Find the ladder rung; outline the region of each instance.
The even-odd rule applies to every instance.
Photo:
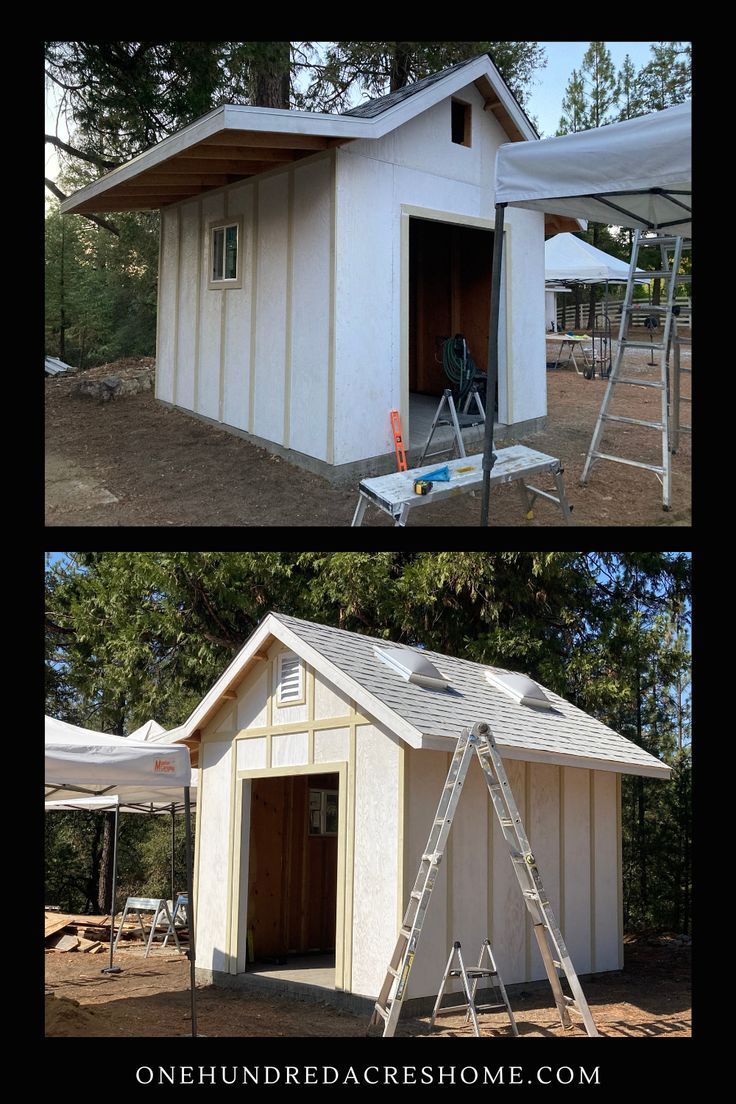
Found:
[[[624,423],[624,424],[641,426],[659,430],[665,428],[661,422],[654,422],[622,416],[605,414],[601,416],[602,420]]]
[[[388,1019],[390,1012],[377,1003],[375,1005],[375,1010],[384,1020],[384,1021]]]
[[[649,387],[662,390],[664,385],[660,381],[641,380],[632,378],[612,377],[610,382],[614,384],[633,384],[639,386]]]
[[[504,826],[513,826],[514,822],[512,818],[500,818],[500,823]]]
[[[469,978],[496,977],[498,972],[484,969],[471,968],[466,968],[465,974]],[[458,977],[462,976],[462,971],[458,969],[456,970],[449,970],[447,977]]]
[[[411,935],[412,929],[403,925],[400,929],[400,935],[408,939]]]
[[[432,864],[436,864],[437,860],[442,857],[443,853],[439,851],[432,853],[427,853],[422,855],[422,860],[430,862]]]
[[[476,1005],[476,1011],[492,1011],[503,1010],[507,1007],[502,1003],[497,1004]]]
[[[597,451],[590,454],[596,458],[617,462],[651,471],[663,475],[665,470],[660,466],[648,464],[625,458],[602,453]]]
[[[625,339],[620,343],[628,348],[651,350],[649,349],[660,350],[664,349],[664,344],[661,342],[634,341],[627,339]]]
[[[401,976],[401,972],[390,965],[387,972],[395,978],[399,978]]]
[[[628,312],[633,312],[640,311],[648,313],[667,313],[670,308],[666,306],[638,303],[622,308]]]
[[[422,892],[418,891],[413,891],[410,893],[410,897],[415,899],[420,900],[423,895]]]
[[[561,963],[556,960],[553,959],[552,962],[554,966],[558,969],[563,969],[563,967]]]

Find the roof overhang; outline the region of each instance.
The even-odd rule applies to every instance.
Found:
[[[355,703],[362,712],[415,749],[452,751],[456,742],[451,737],[421,732],[300,637],[296,632],[269,613],[256,629],[238,654],[184,724],[167,734],[167,741],[186,743],[191,749],[199,740],[202,730],[225,702],[236,697],[236,687],[258,664],[267,660],[267,650],[276,639],[296,653]],[[664,764],[643,765],[591,757],[538,752],[499,740],[498,749],[503,758],[572,766],[668,779],[672,771]]]
[[[371,119],[346,115],[229,105],[218,108],[72,195],[61,204],[62,214],[157,209],[292,163],[356,139],[377,140],[470,83],[476,86],[484,98],[484,108],[495,116],[512,142],[537,139],[537,134],[490,59],[482,55]],[[579,229],[567,220],[563,229]]]

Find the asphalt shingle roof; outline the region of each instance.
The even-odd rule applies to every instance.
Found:
[[[490,725],[498,745],[523,749],[552,756],[564,755],[594,760],[605,760],[621,766],[667,769],[661,761],[555,693],[543,687],[553,706],[552,710],[538,710],[518,703],[505,691],[490,684],[485,676],[485,670],[504,670],[422,649],[422,653],[449,679],[450,691],[428,689],[406,681],[377,658],[374,650],[376,646],[393,646],[389,641],[313,623],[274,612],[275,617],[338,668],[424,735],[458,739],[462,729],[482,720]]]
[[[450,74],[468,65],[470,61],[476,61],[476,57],[455,64],[443,70],[411,83],[396,91],[370,100],[341,114],[366,118],[372,118],[397,105],[416,93],[436,83]]]

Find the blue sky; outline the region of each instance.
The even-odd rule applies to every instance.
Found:
[[[585,52],[590,42],[560,42],[541,42],[546,51],[547,67],[537,72],[532,85],[533,90],[526,105],[527,112],[536,118],[543,137],[550,137],[556,133],[561,113],[561,105],[567,82],[573,69],[580,67]],[[610,50],[615,68],[619,69],[626,55],[630,55],[635,68],[639,69],[651,59],[650,42],[606,42],[606,47]]]

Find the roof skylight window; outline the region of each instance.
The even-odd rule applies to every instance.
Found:
[[[429,660],[419,652],[406,648],[383,648],[375,647],[375,653],[378,658],[407,681],[430,689],[447,689],[450,683]]]
[[[538,684],[521,673],[499,670],[486,670],[485,674],[488,681],[493,685],[505,691],[514,698],[517,703],[537,709],[544,710],[552,710],[552,704]]]

